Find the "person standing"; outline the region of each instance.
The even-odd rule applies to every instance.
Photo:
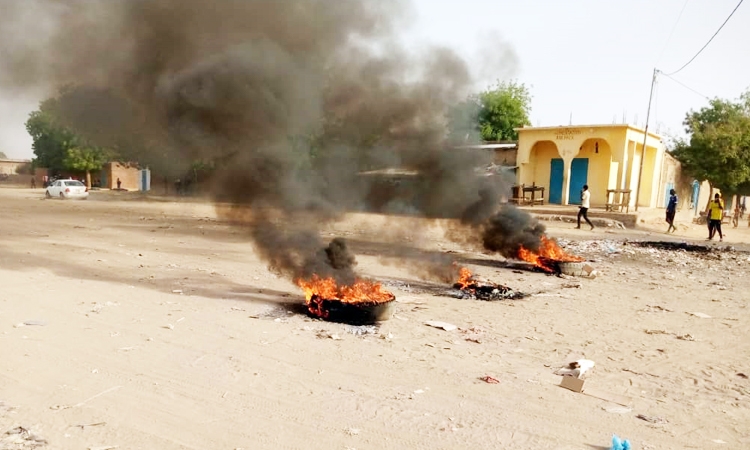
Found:
[[[678,200],[675,189],[671,189],[669,201],[666,210],[666,220],[669,225],[667,232],[668,233],[676,231],[676,227],[674,226],[674,222]]]
[[[588,185],[584,185],[581,194],[581,204],[577,218],[577,229],[581,229],[581,218],[583,217],[588,224],[591,228],[592,231],[595,228],[592,222],[588,219],[587,213],[590,208],[590,193]]]
[[[721,199],[720,194],[716,193],[714,199],[709,206],[709,236],[708,240],[712,240],[718,230],[720,238],[720,242],[723,241],[723,236],[721,228],[724,210],[724,205]]]
[[[120,190],[121,188],[121,181],[119,177],[118,177],[116,181],[117,186],[117,190]]]

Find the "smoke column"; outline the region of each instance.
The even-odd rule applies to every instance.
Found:
[[[535,251],[539,249],[546,230],[545,226],[527,212],[509,204],[505,204],[497,211],[495,207],[499,202],[499,193],[488,186],[479,191],[479,199],[468,207],[461,216],[461,223],[473,227],[481,237],[481,243],[486,250],[499,253],[506,257],[515,258],[522,247],[528,250]]]
[[[475,153],[454,150],[446,141],[445,108],[465,98],[473,81],[466,64],[457,54],[440,47],[417,53],[407,51],[398,44],[397,30],[406,25],[411,12],[404,2],[393,0],[126,0],[28,0],[2,2],[0,87],[16,89],[48,88],[50,93],[67,86],[57,105],[61,117],[95,144],[115,148],[164,175],[180,175],[195,161],[208,160],[217,162],[215,198],[238,205],[225,214],[244,216],[259,254],[275,269],[293,278],[308,276],[311,271],[324,270],[343,281],[352,278],[352,264],[341,264],[337,255],[348,253],[341,243],[332,243],[327,254],[316,230],[348,208],[364,207],[377,199],[381,192],[357,175],[362,170],[399,166],[419,171],[423,175],[416,188],[419,200],[408,206],[418,214],[434,217],[457,216],[476,199],[481,186],[473,170],[490,160]]]

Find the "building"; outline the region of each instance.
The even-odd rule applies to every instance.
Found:
[[[679,199],[678,210],[683,219],[698,216],[700,212],[705,209],[711,197],[711,191],[709,183],[705,181],[701,183],[691,178],[685,176],[682,172],[680,162],[668,153],[665,153],[662,169],[660,188],[658,196],[660,200],[658,207],[667,207],[670,189],[675,189]],[[714,189],[713,193],[720,193],[719,189]],[[727,202],[727,209],[729,209],[729,202]]]
[[[662,206],[664,201],[660,200],[662,167],[666,152],[661,137],[653,133],[648,133],[645,151],[643,147],[645,134],[643,130],[629,125],[612,125],[563,126],[555,127],[525,127],[517,130],[519,134],[517,164],[518,184],[545,186],[545,202],[564,205],[580,203],[580,191],[584,184],[588,184],[592,192],[591,202],[593,207],[602,207],[608,202],[607,190],[631,190],[630,206],[653,207]],[[641,168],[643,160],[640,193],[636,199]],[[610,198],[617,202],[621,200]]]
[[[150,190],[151,176],[149,169],[141,169],[137,163],[109,162],[104,165],[100,171],[93,171],[90,173],[92,186],[107,189],[117,189],[117,180],[120,179],[120,189],[131,191],[146,191]],[[56,171],[52,172],[46,168],[35,168],[34,175],[38,186],[43,186],[44,181],[50,177],[58,177],[79,179],[85,182],[85,174],[80,172],[70,171]]]
[[[518,146],[518,142],[485,142],[481,144],[466,145],[455,147],[460,150],[484,150],[492,153],[492,161],[495,165],[514,168],[517,162]]]
[[[142,179],[141,171],[137,164],[117,162],[109,162],[104,165],[99,175],[100,187],[108,189],[118,189],[117,180],[121,180],[120,188],[124,190],[133,191],[141,190],[142,183]],[[92,178],[98,176],[92,173]]]
[[[18,173],[17,170],[21,168],[30,164],[32,162],[29,160],[5,159],[0,159],[0,175],[14,175]]]

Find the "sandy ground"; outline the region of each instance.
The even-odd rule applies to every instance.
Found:
[[[666,235],[636,231],[573,231],[568,224],[551,225],[550,235],[572,240],[569,245],[591,259],[601,274],[597,279],[570,280],[502,267],[496,259],[446,241],[437,225],[418,235],[412,220],[355,214],[325,230],[326,236],[345,236],[358,255],[360,273],[383,280],[398,297],[395,317],[374,330],[312,320],[298,312],[301,294],[292,283],[269,272],[242,230],[217,221],[211,204],[124,200],[101,192],[85,203],[42,199],[41,190],[0,189],[0,287],[0,434],[21,425],[47,444],[26,439],[26,433],[0,436],[0,448],[86,449],[91,448],[148,449],[608,449],[613,433],[630,440],[635,449],[740,449],[750,445],[750,369],[749,253],[729,252],[720,261],[648,249],[634,251],[621,244],[623,239],[660,239]],[[442,294],[448,286],[419,280],[420,255],[441,254],[451,250],[480,276],[535,295],[519,301],[487,302],[455,299]],[[553,372],[575,354],[596,361],[585,388],[603,398],[564,390]],[[705,239],[705,228],[684,224],[675,238]],[[750,241],[747,225],[728,231],[730,245]],[[444,320],[460,328],[449,332],[423,325],[426,320]],[[412,248],[407,263],[397,264],[387,256],[404,247]],[[399,243],[382,243],[382,228],[401,230]],[[479,379],[489,374],[501,382],[491,385]]]

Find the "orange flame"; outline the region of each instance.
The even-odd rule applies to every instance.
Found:
[[[459,270],[459,278],[456,284],[461,289],[465,289],[474,283],[473,276],[470,270],[464,267]]]
[[[296,283],[304,291],[307,306],[311,313],[322,318],[328,317],[328,312],[323,309],[323,300],[336,300],[343,303],[366,303],[368,304],[388,302],[394,299],[393,294],[383,288],[381,283],[365,280],[357,280],[352,284],[348,286],[339,286],[334,278],[323,278],[315,275],[309,280],[298,279]]]
[[[561,262],[580,262],[585,260],[580,257],[566,253],[563,249],[559,247],[555,240],[542,236],[539,249],[535,252],[522,247],[517,251],[517,258],[523,261],[529,262],[542,269],[548,272],[554,272],[553,268],[548,266],[546,259]]]

